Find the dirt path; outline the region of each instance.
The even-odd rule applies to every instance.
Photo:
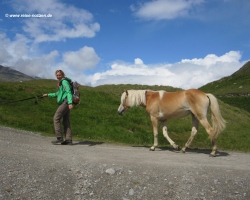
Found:
[[[150,152],[148,148],[140,147],[121,146],[109,145],[101,143],[94,143],[74,141],[74,146],[51,145],[51,140],[55,138],[44,137],[30,132],[22,131],[4,127],[0,127],[0,199],[106,199],[122,200],[143,199],[153,199],[157,200],[164,199],[216,199],[220,200],[225,199],[250,199],[250,154],[230,152],[219,152],[219,156],[215,158],[209,157],[209,151],[190,151],[185,154],[175,152],[170,149],[158,149],[154,152]]]

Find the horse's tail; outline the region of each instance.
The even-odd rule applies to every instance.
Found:
[[[211,117],[213,129],[213,132],[211,136],[210,134],[210,139],[212,140],[217,138],[224,129],[226,125],[226,122],[222,116],[220,110],[218,102],[215,96],[211,94],[206,94],[210,101]]]

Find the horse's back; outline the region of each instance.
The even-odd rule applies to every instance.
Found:
[[[158,101],[168,102],[179,101],[188,101],[186,100],[193,101],[197,101],[197,99],[202,99],[207,98],[207,96],[203,91],[196,89],[190,89],[181,91],[173,92],[169,92],[161,90],[162,91],[147,91],[146,96],[147,100]]]
[[[196,89],[188,89],[190,90],[186,90],[185,93],[187,100],[188,101],[190,105],[200,105],[204,106],[209,104],[209,100],[207,96],[203,91]]]
[[[147,108],[146,108],[149,113],[154,113],[154,115],[156,115],[155,113],[161,113],[162,117],[163,115],[167,118],[176,118],[183,117],[191,113],[191,112],[198,115],[204,115],[206,112],[209,105],[209,101],[205,93],[197,89],[190,89],[188,90],[179,91],[175,92],[157,91],[147,91],[146,95],[147,101]]]
[[[173,118],[178,118],[183,117],[189,114],[190,114],[189,107],[188,103],[185,100],[185,93],[184,91],[176,92],[154,91],[147,91],[146,96],[146,103],[147,101],[146,109],[148,113],[152,116],[154,116],[162,120],[164,119]]]

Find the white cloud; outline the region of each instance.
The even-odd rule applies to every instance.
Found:
[[[236,51],[230,51],[221,56],[210,54],[203,58],[183,59],[179,62],[173,63],[165,63],[145,64],[141,58],[136,58],[133,63],[129,63],[122,61],[115,61],[111,64],[109,69],[103,72],[100,72],[90,75],[83,74],[85,70],[94,68],[98,63],[100,59],[93,48],[85,46],[77,51],[71,51],[63,53],[62,54],[55,50],[43,55],[37,55],[36,52],[38,47],[30,45],[30,40],[22,35],[17,35],[12,41],[3,34],[0,34],[0,63],[5,66],[10,66],[19,71],[31,76],[38,76],[44,78],[55,78],[54,74],[55,70],[60,69],[64,70],[67,76],[76,80],[80,83],[86,85],[95,86],[105,84],[132,84],[155,85],[164,85],[183,88],[185,89],[192,88],[198,88],[208,83],[230,75],[239,69],[244,63],[240,62],[241,56],[240,52]]]
[[[64,70],[67,76],[77,81],[82,84],[87,85],[94,86],[106,84],[131,84],[154,85],[163,85],[183,88],[184,89],[200,87],[208,83],[230,75],[239,69],[244,63],[240,62],[241,56],[240,52],[236,51],[231,51],[219,56],[212,54],[207,55],[203,58],[183,59],[179,62],[173,63],[167,63],[145,64],[141,58],[136,58],[133,63],[129,63],[122,61],[115,61],[111,64],[109,69],[103,72],[99,72],[91,75],[85,75],[84,72],[86,69],[90,69],[96,66],[100,59],[93,48],[85,46],[77,51],[66,52],[62,55],[57,51],[51,51],[50,53],[42,55],[36,55],[34,48],[29,46],[29,40],[21,35],[17,35],[13,41],[7,38],[4,34],[0,34],[0,63],[5,66],[10,66],[19,71],[31,76],[38,76],[44,78],[55,78],[54,74],[55,70],[60,69]]]
[[[78,51],[76,52],[66,52],[63,56],[63,62],[64,62],[69,66],[79,71],[82,71],[87,69],[91,69],[95,67],[98,63],[100,59],[93,48],[85,46]]]
[[[96,33],[100,30],[100,25],[93,21],[93,15],[89,12],[83,9],[77,8],[73,6],[62,3],[56,0],[43,0],[42,4],[40,1],[26,0],[18,1],[20,0],[13,0],[13,6],[17,12],[31,14],[51,14],[53,17],[48,17],[34,18],[30,17],[23,20],[24,25],[23,28],[24,32],[34,39],[34,42],[38,43],[48,41],[60,41],[69,38],[87,37],[89,38],[94,37]]]
[[[54,78],[54,74],[55,70],[60,69],[67,71],[69,75],[76,76],[74,75],[80,76],[87,69],[91,69],[96,66],[100,59],[92,47],[82,47],[79,51],[59,52],[55,50],[43,54],[39,43],[41,42],[60,41],[68,38],[91,37],[95,36],[96,32],[100,30],[100,25],[94,21],[93,16],[90,12],[67,4],[61,3],[57,0],[44,0],[42,3],[37,1],[29,0],[14,0],[10,2],[14,9],[14,12],[20,14],[24,13],[29,14],[51,14],[52,18],[34,18],[30,17],[26,18],[20,18],[19,22],[21,25],[23,30],[16,34],[14,38],[10,38],[4,34],[0,34],[0,64],[11,67],[28,75],[33,76],[38,76],[44,78]],[[83,77],[87,80],[89,78]]]
[[[131,84],[154,85],[164,85],[183,88],[184,89],[193,88],[197,88],[202,86],[208,83],[230,75],[236,71],[244,64],[239,61],[241,58],[241,54],[236,51],[231,51],[221,56],[217,56],[212,54],[205,57],[206,58],[184,59],[179,62],[171,64],[163,64],[145,65],[140,58],[135,59],[135,63],[131,64],[119,61],[115,62],[111,65],[111,69],[101,73],[97,73],[92,76],[91,86],[95,86],[105,84]]]
[[[57,51],[53,51],[48,54],[37,57],[23,58],[21,58],[14,63],[13,68],[22,72],[28,75],[32,76],[36,76],[44,78],[51,78],[55,71],[53,64],[56,58],[59,55]]]
[[[136,58],[135,60],[135,64],[138,65],[142,65],[143,63],[143,62],[140,58]]]
[[[153,0],[155,1],[150,1],[140,5],[137,8],[135,5],[131,5],[130,7],[137,17],[148,20],[156,20],[169,19],[173,19],[179,17],[188,16],[191,11],[192,11],[194,7],[204,2],[204,0]]]
[[[11,59],[11,57],[6,48],[9,42],[9,39],[7,39],[5,34],[0,34],[0,63],[4,63],[8,61],[7,60]]]
[[[31,76],[50,77],[52,77],[47,75],[51,74],[51,72],[52,66],[55,60],[58,56],[59,55],[57,51],[53,51],[48,54],[42,55],[37,56],[35,52],[33,52],[35,47],[36,46],[31,47],[29,44],[30,42],[31,41],[24,36],[19,34],[15,35],[17,36],[11,41],[10,39],[6,38],[6,34],[0,34],[0,63],[4,66],[9,66],[21,72]]]
[[[43,55],[36,55],[37,50],[35,45],[31,46],[29,44],[30,41],[22,35],[18,35],[11,41],[10,39],[6,38],[5,34],[0,34],[0,63],[5,66],[10,66],[14,69],[31,76],[38,76],[42,78],[54,78],[54,74],[55,70],[60,69],[64,70],[68,75],[79,77],[87,69],[91,69],[95,67],[98,63],[100,59],[93,48],[88,46],[83,47],[78,51],[72,51],[63,53],[65,54],[60,55],[58,51],[55,50]],[[62,57],[62,60],[56,61]],[[84,79],[88,80],[85,76]]]
[[[27,38],[22,35],[18,34],[16,36],[12,41],[8,38],[7,38],[5,34],[0,34],[0,63],[6,64],[7,62],[9,66],[10,66],[23,56],[25,56],[29,49],[28,45],[29,41]]]
[[[219,57],[214,54],[210,54],[208,55],[203,59],[197,59],[197,58],[189,60],[190,59],[184,59],[180,62],[185,63],[191,63],[199,65],[201,65],[209,67],[219,62],[226,63],[236,62],[241,58],[241,54],[240,56],[239,52],[234,51],[230,51],[224,55]]]

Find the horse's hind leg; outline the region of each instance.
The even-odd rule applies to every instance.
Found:
[[[198,131],[198,126],[199,122],[197,118],[192,114],[192,129],[190,138],[188,140],[185,145],[182,149],[182,152],[185,153],[187,147],[188,148],[192,142]]]
[[[210,153],[210,157],[211,156],[215,157],[216,156],[216,152],[217,148],[215,139],[211,138],[213,134],[214,129],[213,131],[213,129],[206,118],[205,118],[201,120],[200,121],[200,122],[205,129],[211,139],[212,147],[212,152]]]
[[[164,121],[162,122],[163,134],[164,136],[173,147],[177,150],[179,150],[179,146],[175,144],[175,143],[168,135],[166,121]]]
[[[212,153],[211,151],[210,156],[215,157],[216,157],[216,153],[217,149],[216,143],[214,139],[211,140],[212,146]]]

